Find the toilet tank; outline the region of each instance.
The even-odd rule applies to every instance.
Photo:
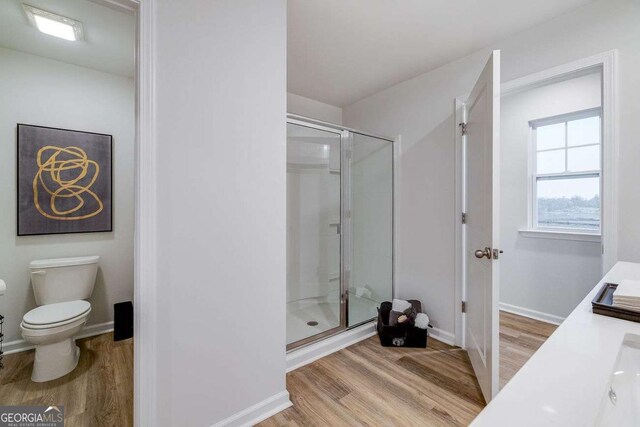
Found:
[[[41,305],[78,300],[88,299],[92,295],[97,273],[99,256],[87,256],[83,257],[35,260],[29,264],[32,285],[37,305]]]

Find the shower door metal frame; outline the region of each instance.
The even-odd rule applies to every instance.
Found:
[[[357,130],[340,125],[322,121],[294,114],[287,114],[287,123],[333,133],[340,133],[340,255],[340,325],[336,327],[286,345],[286,351],[289,352],[294,350],[367,323],[371,322],[375,317],[353,325],[349,326],[348,320],[349,310],[349,282],[351,278],[351,251],[352,247],[351,224],[351,171],[353,152],[354,135],[358,134],[371,137],[389,142],[392,148],[392,192],[391,196],[392,206],[392,238],[391,242],[392,248],[392,256],[391,293],[393,298],[394,294],[395,272],[395,153],[395,140],[391,138]]]
[[[347,189],[348,193],[347,195],[349,202],[349,212],[348,217],[349,227],[351,227],[351,198],[352,194],[351,187],[351,171],[354,148],[355,135],[360,135],[386,141],[391,144],[391,299],[395,298],[395,256],[396,242],[395,238],[396,230],[395,222],[396,210],[395,201],[396,181],[395,170],[396,148],[396,140],[390,138],[345,127],[344,129],[348,131],[349,139],[349,148],[350,152],[348,157],[349,169],[349,184]],[[345,304],[347,316],[345,319],[346,324],[345,328],[346,330],[358,327],[375,320],[375,316],[369,319],[350,325],[348,321],[349,309],[349,288],[347,283],[345,294]],[[351,246],[354,237],[349,233],[349,257],[352,255]],[[351,258],[349,258],[349,269],[348,276],[350,280],[351,274]]]
[[[339,226],[340,250],[340,286],[339,290],[340,300],[340,322],[338,326],[291,343],[286,345],[286,350],[290,351],[317,341],[322,339],[339,333],[347,329],[347,308],[345,296],[348,292],[348,286],[345,281],[344,250],[345,252],[344,244],[347,239],[342,238],[344,234],[345,202],[343,199],[345,193],[343,180],[345,175],[344,173],[345,163],[345,138],[348,138],[348,133],[343,130],[295,118],[288,118],[286,123],[332,133],[340,136],[340,222]]]

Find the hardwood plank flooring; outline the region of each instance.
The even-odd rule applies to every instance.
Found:
[[[469,361],[466,351],[429,338],[428,349],[385,348],[379,345],[379,339],[375,336],[316,361],[287,374],[287,388],[294,406],[260,423],[260,427],[283,426],[354,426],[359,425],[382,426],[463,426],[468,425],[486,405]],[[556,326],[501,311],[500,325],[501,387],[509,381],[554,330]]]
[[[372,337],[287,374],[287,384],[294,406],[264,421],[260,426],[351,426],[355,425],[394,426],[414,425],[445,426],[467,425],[484,408],[484,400],[465,351],[429,338],[428,349],[381,348],[377,337]],[[45,383],[34,383],[30,380],[34,351],[6,355],[4,359],[5,369],[0,370],[0,405],[65,405],[66,426],[131,426],[133,422],[133,342],[129,340],[113,343],[111,333],[78,340],[82,355],[78,366],[70,375]],[[501,311],[500,328],[500,378],[501,388],[516,373],[554,330],[555,326]]]
[[[501,390],[508,382],[540,347],[555,330],[558,327],[555,325],[505,312],[500,311],[500,373],[499,377],[500,385]]]
[[[294,406],[264,421],[260,426],[317,426],[392,425],[396,426],[421,425],[445,426],[456,425],[463,426],[468,424],[484,406],[484,400],[465,351],[430,339],[427,349],[384,348],[380,346],[378,338],[374,336],[289,373],[287,377],[287,386]]]
[[[133,426],[133,339],[114,342],[110,333],[84,339],[76,340],[81,352],[79,364],[74,371],[64,377],[44,383],[34,383],[30,379],[34,355],[34,350],[7,355],[3,359],[5,368],[0,371],[0,405],[65,405],[65,427],[83,426]]]

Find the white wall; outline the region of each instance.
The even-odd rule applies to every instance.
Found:
[[[160,331],[157,358],[158,421],[160,425],[208,426],[273,397],[277,403],[288,402],[285,388],[286,154],[286,0],[187,0],[183,1],[157,0],[155,22],[157,33],[155,52],[157,159],[158,174],[157,287],[157,315]]]
[[[91,301],[92,311],[88,324],[102,323],[113,320],[113,303],[133,299],[133,198],[134,80],[7,49],[0,48],[0,277],[7,282],[7,293],[0,297],[0,313],[5,316],[4,331],[6,343],[22,339],[19,326],[23,315],[35,306],[27,264],[34,259],[89,255],[101,256],[99,273]],[[34,236],[16,236],[16,123],[31,124],[88,131],[113,135],[113,212],[113,233],[101,233]]]
[[[397,264],[398,274],[397,293],[404,298],[415,297],[423,300],[435,326],[452,334],[454,329],[454,285],[454,225],[459,216],[454,212],[454,138],[456,126],[453,110],[454,98],[469,92],[487,60],[490,49],[486,49],[375,94],[344,109],[344,119],[347,126],[389,135],[403,135],[399,162],[400,186],[397,223]],[[620,120],[619,215],[620,234],[618,247],[619,259],[640,262],[640,222],[636,219],[640,206],[640,192],[636,190],[640,177],[637,161],[640,156],[640,144],[636,143],[640,128],[640,105],[637,101],[640,85],[637,74],[640,64],[640,2],[633,0],[601,0],[515,35],[493,46],[502,50],[502,77],[505,81],[615,48],[619,49]]]
[[[315,100],[291,93],[287,93],[287,112],[335,124],[342,124],[343,116],[343,112],[342,108],[338,107]]]
[[[528,195],[529,121],[601,106],[601,73],[594,73],[554,84],[535,88],[501,97],[501,196],[502,200],[500,216],[501,226],[500,234],[502,254],[500,266],[500,302],[562,318],[569,314],[600,279],[602,260],[600,243],[526,237],[520,234],[518,230],[528,228]]]

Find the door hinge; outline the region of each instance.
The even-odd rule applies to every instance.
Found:
[[[467,222],[467,215],[464,211],[461,215],[461,222],[462,224],[466,224]]]
[[[468,129],[468,123],[462,122],[458,124],[460,125],[461,131],[463,136],[467,135]]]
[[[461,303],[461,309],[462,313],[466,313],[466,303],[467,302],[463,301]]]

